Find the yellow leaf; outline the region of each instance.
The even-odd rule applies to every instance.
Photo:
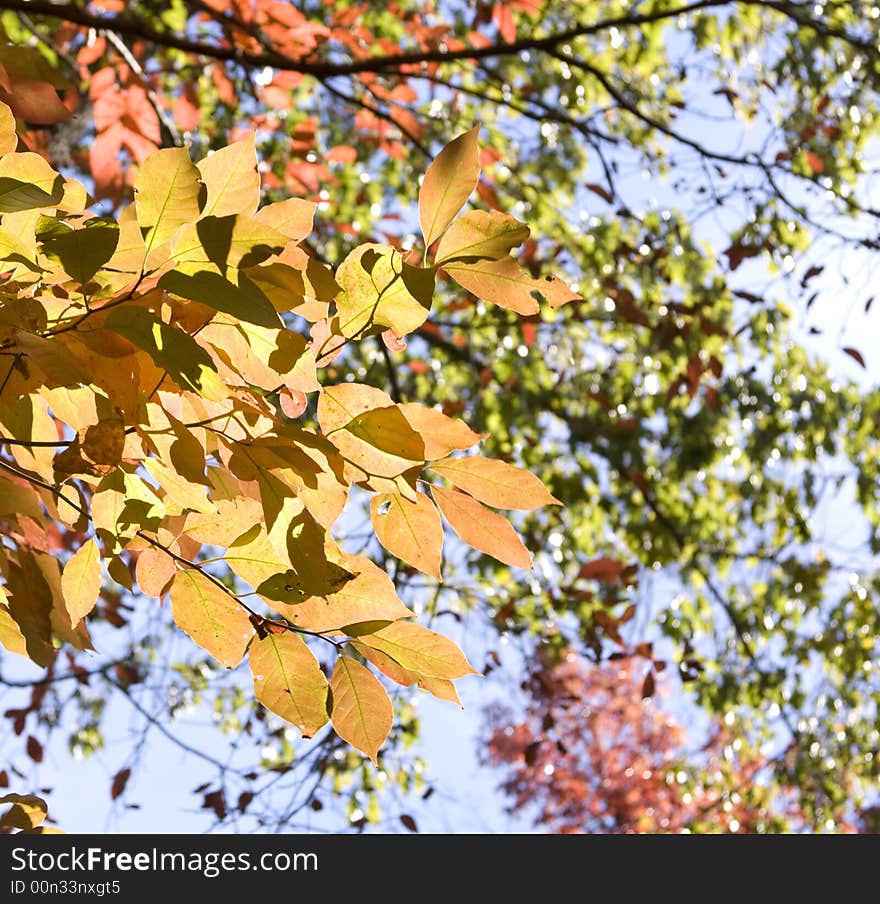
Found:
[[[497,559],[505,564],[521,568],[532,568],[532,557],[508,520],[497,513],[487,508],[471,496],[456,490],[448,490],[432,484],[431,492],[444,517],[461,540],[478,550]]]
[[[449,143],[429,166],[419,192],[419,220],[426,247],[430,246],[445,230],[455,216],[467,201],[477,184],[480,172],[477,139],[480,126],[476,126]]]
[[[424,323],[430,311],[434,288],[434,271],[416,268],[406,264],[398,251],[387,245],[368,243],[355,248],[337,269],[336,279],[344,292],[336,299],[341,335],[348,337],[360,337],[375,325],[389,327],[399,336],[407,335]]]
[[[462,705],[454,685],[451,680],[421,676],[414,672],[406,669],[385,653],[356,641],[350,641],[350,645],[354,648],[380,671],[392,680],[403,686],[410,686],[416,683],[419,688],[427,691],[437,698],[451,702],[461,707]]]
[[[237,214],[253,215],[258,207],[260,195],[260,177],[257,167],[257,159],[254,133],[247,137],[218,150],[201,160],[197,166],[206,190],[206,199],[201,213],[202,217],[212,216],[221,217]]]
[[[545,299],[554,309],[580,297],[555,275],[536,279],[529,275],[514,258],[506,257],[499,260],[481,260],[473,263],[456,260],[444,264],[444,269],[458,284],[480,298],[525,316],[540,313],[539,298]]]
[[[309,201],[299,198],[291,198],[286,200],[266,205],[256,213],[255,219],[272,227],[293,241],[300,241],[312,233],[314,216],[317,206],[314,202]]]
[[[255,638],[250,647],[249,661],[253,679],[255,695],[262,705],[298,728],[304,737],[312,737],[328,720],[328,682],[316,658],[299,636],[289,631],[279,635],[267,630],[264,636]]]
[[[442,579],[440,570],[443,539],[443,527],[436,507],[426,495],[419,493],[413,503],[397,493],[376,494],[371,501],[371,520],[378,539],[382,546],[398,558],[438,580]]]
[[[227,549],[223,559],[234,572],[254,589],[267,579],[290,568],[290,563],[286,556],[282,555],[271,543],[264,527],[260,526],[251,532],[249,531]]]
[[[52,169],[41,155],[31,152],[16,153],[12,152],[0,157],[0,213],[7,213],[38,208],[55,206],[64,195],[64,181],[62,176]]]
[[[165,500],[167,510],[171,514],[178,514],[188,511],[192,511],[209,514],[214,511],[214,507],[207,497],[206,489],[203,485],[191,482],[155,458],[150,457],[144,459],[141,463],[167,494]],[[172,507],[167,504],[169,500],[176,505]]]
[[[435,409],[416,403],[403,403],[398,406],[406,419],[415,431],[420,434],[424,443],[424,455],[427,462],[448,456],[452,451],[469,449],[489,434],[479,434],[470,429],[462,420],[450,417]]]
[[[358,642],[385,653],[406,669],[424,677],[434,678],[453,679],[469,674],[476,674],[459,648],[451,641],[441,635],[415,623],[398,621],[372,634],[359,636]]]
[[[174,561],[170,555],[163,550],[155,547],[149,547],[139,553],[135,568],[135,577],[142,592],[151,597],[159,598],[166,592],[170,583],[174,579],[177,570]]]
[[[0,644],[7,650],[27,657],[27,651],[25,638],[18,624],[13,617],[6,603],[8,596],[4,586],[0,584]]]
[[[95,540],[91,538],[86,540],[64,566],[61,581],[62,590],[65,606],[73,626],[91,612],[99,597],[102,582],[101,551]]]
[[[144,236],[144,250],[146,254],[171,238],[180,227],[195,222],[199,215],[199,172],[193,164],[185,148],[165,148],[152,153],[140,167],[134,184],[137,219]]]
[[[394,477],[413,467],[413,462],[424,462],[424,440],[410,425],[397,405],[380,390],[360,384],[346,383],[324,388],[318,400],[318,420],[323,432],[345,457],[368,474],[383,477]]]
[[[10,828],[16,828],[26,831],[35,828],[45,821],[47,814],[47,806],[44,800],[34,795],[22,795],[11,793],[0,797],[0,804],[11,804],[10,808],[0,818],[0,826]]]
[[[15,118],[10,108],[4,103],[0,103],[0,156],[13,152],[17,146],[18,138],[15,125]]]
[[[498,508],[530,510],[549,504],[562,505],[560,501],[551,495],[539,478],[530,472],[504,462],[480,456],[467,456],[444,459],[433,463],[430,467],[457,487],[469,493],[485,504]]]
[[[182,570],[175,577],[171,592],[172,613],[175,622],[193,641],[206,650],[227,668],[234,668],[241,660],[254,632],[246,612],[231,596],[198,570]]]
[[[312,597],[292,606],[284,606],[283,613],[288,621],[302,628],[321,633],[340,629],[353,624],[372,621],[389,622],[413,616],[413,612],[406,607],[397,595],[393,582],[385,572],[365,557],[357,555],[346,555],[339,564],[356,575],[338,591],[325,597]]]
[[[387,693],[376,677],[364,666],[350,657],[340,656],[336,661],[330,683],[332,698],[331,722],[336,733],[344,740],[367,755],[376,764],[378,752],[390,732],[393,722],[393,708]]]
[[[58,441],[58,429],[55,421],[49,413],[46,401],[37,395],[29,394],[17,402],[11,409],[0,403],[0,434],[20,440],[41,443],[50,443]],[[47,482],[54,483],[53,464],[55,449],[50,446],[38,446],[30,447],[13,445],[10,450],[12,455],[19,467],[26,471],[34,472]]]
[[[153,314],[143,309],[124,306],[111,311],[105,322],[107,328],[125,338],[148,354],[158,367],[167,371],[169,376],[182,388],[199,393],[212,400],[222,399],[226,396],[217,374],[215,365],[207,351],[182,329],[164,323]]]
[[[435,257],[435,265],[444,266],[451,260],[459,260],[463,262],[473,262],[478,259],[498,260],[507,256],[512,249],[520,245],[528,238],[530,231],[527,225],[506,214],[495,211],[475,211],[467,211],[455,220],[438,245]]]

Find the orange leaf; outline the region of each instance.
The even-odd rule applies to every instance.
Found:
[[[443,539],[443,527],[436,507],[426,495],[417,492],[414,503],[398,493],[375,494],[371,502],[371,518],[378,539],[382,546],[398,558],[438,580],[442,580],[440,568]]]
[[[330,683],[332,698],[331,721],[336,732],[341,738],[366,754],[376,764],[378,751],[386,740],[393,724],[393,708],[387,693],[381,684],[367,668],[351,657],[341,656],[336,661]]]
[[[532,568],[531,556],[512,526],[505,518],[484,506],[470,495],[456,490],[447,490],[438,486],[431,486],[431,492],[443,515],[460,539],[476,549],[508,565],[523,568]]]
[[[469,493],[485,504],[498,508],[530,510],[549,504],[563,504],[552,496],[538,477],[530,472],[504,462],[480,456],[446,458],[429,466],[457,487]]]

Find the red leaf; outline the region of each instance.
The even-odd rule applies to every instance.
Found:
[[[405,814],[401,814],[400,819],[401,823],[410,831],[416,833],[418,832],[418,828],[416,823],[412,816]]]
[[[493,19],[503,40],[508,43],[514,42],[516,38],[516,29],[511,8],[505,3],[495,3],[493,10]]]
[[[392,352],[400,352],[406,349],[407,343],[405,339],[399,337],[391,328],[382,332],[381,337],[384,344],[387,349]]]
[[[807,151],[806,156],[807,163],[814,174],[820,174],[824,171],[825,167],[824,163],[820,157],[815,152]]]
[[[600,197],[608,203],[612,203],[613,199],[611,193],[602,186],[595,183],[587,183],[585,187]]]
[[[862,368],[866,368],[866,363],[861,353],[856,349],[849,347],[843,347],[842,351],[856,361]]]
[[[41,763],[44,755],[43,748],[40,742],[32,736],[28,736],[26,744],[27,755],[36,763]]]
[[[578,575],[579,578],[591,580],[596,580],[605,583],[616,583],[619,579],[624,567],[622,563],[609,557],[601,557],[581,566]]]
[[[655,681],[653,672],[649,671],[646,675],[643,684],[641,693],[642,699],[650,698],[654,695],[655,689]]]
[[[125,768],[116,773],[112,780],[110,794],[111,800],[115,800],[122,795],[126,787],[131,774],[131,768]]]

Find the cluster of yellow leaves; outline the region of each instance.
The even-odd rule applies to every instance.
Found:
[[[351,383],[322,385],[319,366],[351,342],[387,330],[403,337],[427,318],[438,268],[479,296],[525,314],[537,312],[539,297],[555,306],[575,297],[558,279],[534,280],[508,253],[528,236],[528,227],[501,213],[460,212],[478,179],[476,129],[453,141],[428,169],[418,203],[426,247],[438,241],[432,266],[414,266],[391,246],[368,244],[357,249],[334,271],[311,258],[299,244],[311,232],[315,205],[296,198],[260,207],[260,179],[252,136],[193,163],[185,149],[162,149],[144,161],[135,179],[135,200],[115,219],[93,215],[84,186],[60,176],[37,154],[18,151],[13,118],[0,107],[0,516],[13,543],[0,548],[0,644],[46,667],[63,643],[89,649],[88,616],[109,584],[170,601],[175,623],[228,669],[248,657],[258,701],[311,737],[329,721],[338,734],[374,759],[392,724],[391,701],[367,663],[391,680],[457,702],[454,680],[474,671],[453,642],[415,623],[388,576],[365,557],[345,553],[331,534],[355,485],[372,492],[371,516],[378,540],[393,556],[440,580],[445,521],[465,543],[512,566],[529,567],[532,559],[508,521],[492,509],[531,509],[556,501],[536,477],[512,465],[466,452],[482,439],[463,422],[418,404],[399,404],[377,387]],[[323,639],[334,658],[330,677],[303,637]],[[315,392],[317,430],[297,423]]]
[[[62,834],[61,830],[44,824],[48,816],[47,803],[41,798],[31,794],[25,795],[14,793],[8,793],[0,797],[0,805],[9,804],[8,809],[0,815],[0,833],[43,834]]]

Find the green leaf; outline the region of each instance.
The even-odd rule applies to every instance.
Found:
[[[250,647],[249,662],[253,678],[255,696],[262,705],[298,728],[304,737],[312,737],[328,720],[328,682],[316,658],[299,636],[289,631],[279,634],[269,627],[261,637],[255,638]]]
[[[164,323],[153,314],[142,308],[122,306],[111,311],[105,322],[106,328],[121,335],[150,356],[157,366],[165,370],[178,385],[216,400],[226,397],[211,357],[195,340],[181,329]]]
[[[390,699],[382,684],[366,667],[350,657],[340,656],[336,661],[330,683],[332,698],[331,720],[335,731],[343,739],[367,755],[376,764],[378,752],[390,732],[393,722],[393,711]]]
[[[479,125],[449,143],[432,162],[425,175],[419,194],[419,220],[426,247],[430,246],[445,230],[455,216],[467,201],[477,184],[480,172],[477,140]]]

